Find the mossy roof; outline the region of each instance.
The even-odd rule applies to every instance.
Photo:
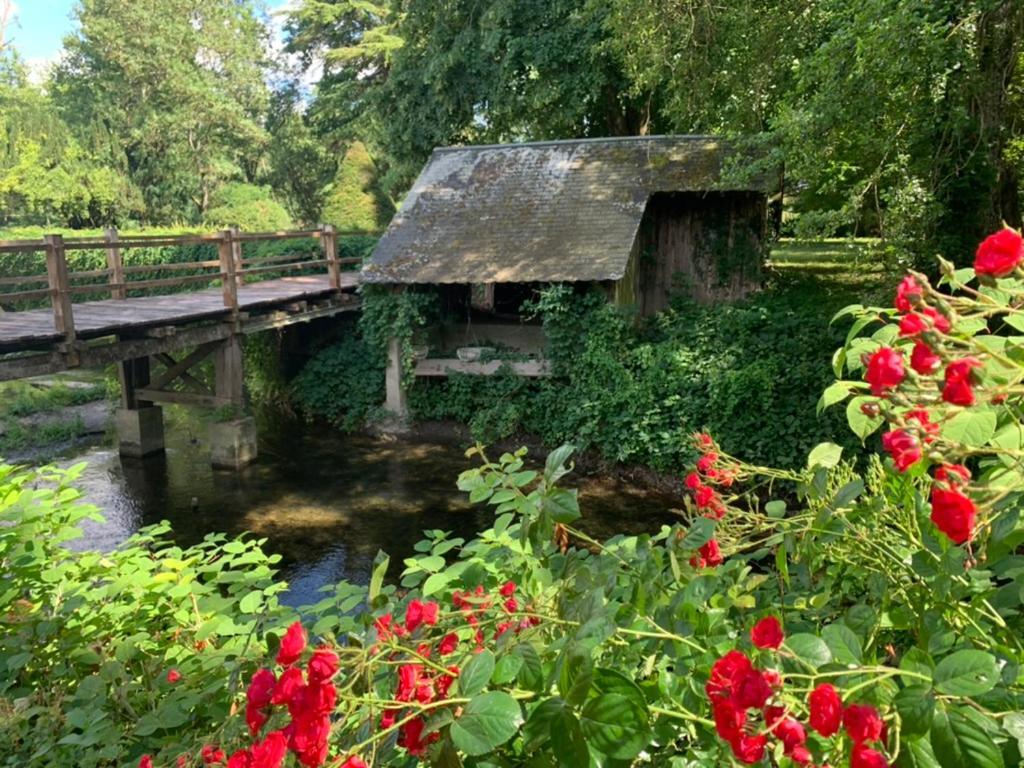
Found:
[[[779,187],[779,177],[725,181],[721,170],[731,148],[721,139],[703,136],[660,136],[598,139],[441,148],[435,150],[363,269],[363,283],[406,284],[617,280],[624,272],[649,197],[656,192],[750,191],[773,192]]]

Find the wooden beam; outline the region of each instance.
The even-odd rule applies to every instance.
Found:
[[[106,250],[106,254],[109,273],[109,283],[111,287],[111,298],[118,300],[124,300],[127,294],[124,282],[124,270],[121,252],[118,242],[118,232],[116,228],[107,228],[104,237],[110,245]]]
[[[149,389],[145,388],[137,390],[138,399],[150,402],[216,408],[224,407],[232,404],[231,400],[214,395],[185,392]]]
[[[527,377],[545,377],[551,375],[551,363],[543,360],[517,362],[494,360],[486,362],[466,362],[456,359],[425,359],[417,362],[414,372],[416,376],[431,377],[445,377],[453,373],[490,376],[496,374],[503,365],[509,366],[516,375]]]
[[[238,287],[235,274],[234,249],[232,242],[232,232],[224,229],[221,233],[222,240],[218,244],[218,253],[220,266],[224,306],[237,313],[239,308],[238,299]]]
[[[169,383],[187,373],[190,368],[210,355],[216,348],[216,343],[211,342],[198,347],[180,361],[174,361],[167,352],[157,353],[157,357],[168,367],[152,380],[153,389],[163,389]],[[194,382],[202,386],[200,382],[190,375],[189,376]]]
[[[75,343],[75,332],[73,314],[69,290],[69,279],[63,237],[57,234],[44,236],[48,283],[50,291],[56,332],[63,335],[67,343]]]

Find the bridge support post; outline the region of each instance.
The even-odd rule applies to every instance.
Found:
[[[137,391],[150,383],[150,362],[148,356],[121,361],[118,365],[121,388],[121,406],[114,415],[118,436],[119,453],[123,456],[138,458],[161,453],[165,450],[162,409],[150,402],[140,400],[137,396]]]
[[[254,418],[244,414],[244,380],[242,351],[240,337],[234,334],[218,346],[214,353],[215,389],[216,396],[229,404],[223,418],[211,424],[209,434],[212,465],[216,468],[234,470],[242,469],[257,458],[257,432]]]
[[[404,420],[408,414],[406,395],[402,374],[401,346],[398,338],[390,338],[388,346],[388,357],[386,371],[386,400],[385,407],[394,416]]]

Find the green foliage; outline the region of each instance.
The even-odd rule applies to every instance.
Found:
[[[371,347],[360,337],[348,334],[342,340],[319,351],[303,368],[299,375],[292,381],[290,390],[296,404],[309,416],[315,415],[346,431],[357,430],[378,411],[384,399],[384,368],[379,351]]]
[[[238,183],[228,183],[217,189],[210,199],[210,206],[205,215],[204,220],[207,225],[223,228],[235,225],[245,232],[263,232],[289,229],[293,227],[293,222],[284,207],[274,199],[269,188],[250,184]]]
[[[359,231],[374,232],[383,230],[390,221],[395,211],[394,205],[380,187],[376,167],[364,144],[357,141],[348,148],[339,167],[337,175],[327,193],[321,219],[325,222],[333,225],[340,231]]]

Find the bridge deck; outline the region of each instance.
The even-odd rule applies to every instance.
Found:
[[[154,325],[178,325],[229,314],[231,310],[224,306],[222,289],[217,287],[188,293],[75,303],[73,307],[74,325],[77,336],[83,339],[100,337]],[[333,293],[325,274],[284,278],[242,285],[237,289],[239,310],[243,312],[269,308]],[[18,312],[0,313],[0,352],[32,349],[61,340],[62,336],[54,331],[53,311],[48,308]],[[351,290],[357,285],[357,272],[341,272],[342,290]]]

